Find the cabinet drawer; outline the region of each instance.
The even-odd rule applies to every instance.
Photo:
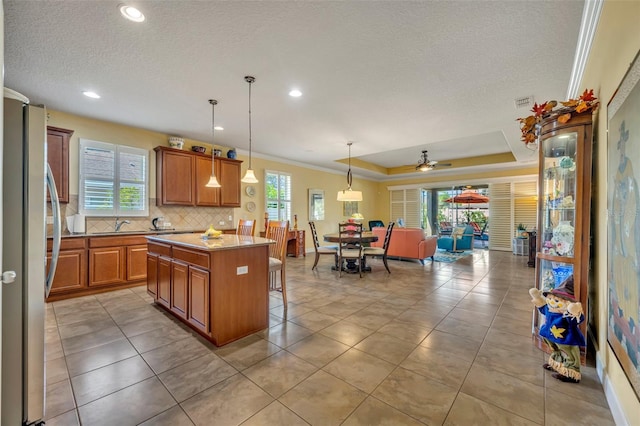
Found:
[[[147,245],[147,251],[150,253],[155,253],[161,255],[167,256],[168,257],[172,257],[171,250],[171,246],[169,245],[150,241]]]
[[[72,238],[65,238],[61,239],[60,250],[67,250],[82,249],[86,248],[87,239],[82,237],[74,237]],[[53,241],[50,237],[47,240],[47,250],[52,252],[53,246]]]
[[[89,238],[89,247],[91,248],[108,247],[119,246],[138,245],[147,244],[147,241],[144,235],[136,235],[134,236],[120,236],[98,237],[93,237]]]
[[[195,265],[197,265],[207,269],[209,268],[209,255],[203,253],[190,250],[185,248],[173,246],[173,258]]]

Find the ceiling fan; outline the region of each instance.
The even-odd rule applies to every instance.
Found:
[[[434,160],[429,160],[427,150],[423,150],[421,157],[416,167],[416,171],[422,171],[422,172],[431,170],[437,167],[445,166],[446,167],[451,166],[451,163],[440,163]]]

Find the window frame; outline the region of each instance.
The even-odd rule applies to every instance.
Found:
[[[79,213],[89,217],[111,217],[115,216],[138,217],[149,217],[149,154],[148,150],[135,147],[80,138],[78,161],[79,165],[78,194],[78,209]],[[86,180],[102,181],[111,186],[112,192],[112,207],[107,209],[87,209],[85,205],[85,184]],[[84,153],[86,148],[93,148],[113,152],[113,176],[109,178],[92,173],[86,170]],[[133,179],[128,179],[120,173],[120,157],[127,154],[140,156],[143,161],[142,165],[144,169],[142,182]],[[128,185],[133,186],[143,186],[142,209],[138,210],[123,209],[121,205],[121,185]]]
[[[292,175],[286,172],[269,170],[265,170],[265,212],[267,212],[268,218],[270,220],[277,220],[282,221],[287,220],[291,223],[292,209]],[[278,194],[278,198],[269,198],[269,176],[274,176],[279,184],[283,176],[287,182],[289,199],[280,195],[286,195],[286,188],[284,191],[280,190],[279,185],[276,189]],[[271,202],[276,204],[275,208],[278,213],[278,217],[276,218],[271,215],[269,205]]]

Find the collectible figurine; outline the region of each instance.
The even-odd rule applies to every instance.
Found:
[[[545,317],[545,321],[540,330],[540,335],[552,351],[548,361],[542,367],[555,372],[551,375],[560,381],[574,383],[579,383],[581,379],[580,364],[580,347],[586,346],[585,338],[579,328],[579,324],[584,320],[584,316],[581,303],[577,302],[574,297],[574,278],[571,274],[557,287],[549,291],[542,291],[532,287],[529,291],[533,302],[538,309]]]

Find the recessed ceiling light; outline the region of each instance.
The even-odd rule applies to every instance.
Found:
[[[220,126],[215,126],[214,129],[220,131],[224,130],[224,128]]]
[[[144,22],[145,18],[142,12],[136,8],[128,5],[120,4],[119,9],[122,15],[126,18],[134,22]]]
[[[302,96],[302,92],[301,91],[297,89],[294,89],[289,92],[289,96],[294,97],[298,97]]]
[[[83,91],[82,93],[86,96],[95,99],[100,99],[101,96],[94,92],[90,91]]]

